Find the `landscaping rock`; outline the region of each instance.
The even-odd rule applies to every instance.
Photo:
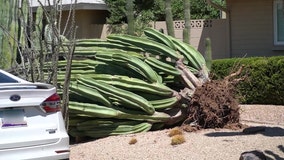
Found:
[[[263,152],[258,150],[254,150],[254,151],[243,152],[240,157],[239,160],[266,160],[266,157]]]

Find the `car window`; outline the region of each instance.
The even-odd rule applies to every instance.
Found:
[[[0,83],[18,83],[18,81],[0,72]]]

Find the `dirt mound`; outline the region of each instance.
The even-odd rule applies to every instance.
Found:
[[[237,99],[235,96],[235,89],[233,83],[229,82],[229,78],[222,80],[214,80],[207,82],[200,87],[196,89],[189,106],[188,111],[188,117],[183,124],[186,124],[186,130],[193,131],[197,129],[204,128],[202,129],[211,128],[227,128],[234,129],[243,127],[239,122],[240,118],[239,108],[239,104]]]

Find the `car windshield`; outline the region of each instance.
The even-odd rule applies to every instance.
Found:
[[[18,83],[18,81],[0,72],[0,83]]]

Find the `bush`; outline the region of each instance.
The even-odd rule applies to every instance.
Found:
[[[284,84],[283,86],[284,78],[284,56],[276,56],[274,57],[262,57],[242,58],[222,59],[213,61],[211,75],[212,79],[219,79],[223,78],[233,72],[237,70],[241,65],[245,66],[243,71],[240,77],[247,73],[248,77],[247,80],[239,83],[236,87],[238,92],[242,98],[240,99],[240,103],[251,104],[267,104],[284,105]]]

